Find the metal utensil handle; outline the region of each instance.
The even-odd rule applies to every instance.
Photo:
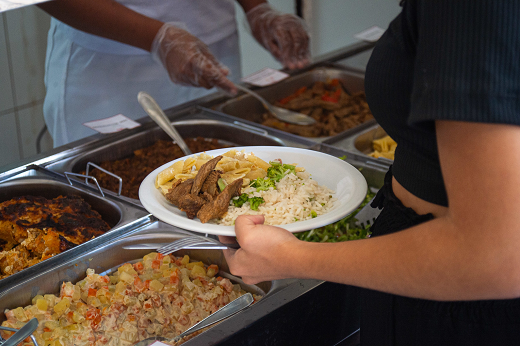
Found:
[[[0,327],[0,329],[3,329],[16,332],[11,337],[0,345],[7,346],[15,346],[28,337],[30,337],[35,346],[39,346],[35,338],[32,334],[38,326],[38,321],[36,318],[32,318],[30,321],[25,324],[22,328],[18,329],[11,328],[5,327]]]
[[[237,121],[234,121],[233,124],[239,127],[241,127],[248,130],[249,131],[260,134],[260,135],[267,136],[269,135],[268,131],[257,128],[251,125],[245,124],[241,122]]]
[[[107,174],[119,180],[118,196],[120,196],[122,191],[122,178],[115,174],[91,162],[88,162],[86,166],[86,175],[89,176],[89,171],[91,166],[98,169]],[[88,182],[87,177],[85,180],[86,184]]]
[[[254,97],[262,103],[264,107],[270,110],[270,103],[265,100],[265,99],[255,92],[247,88],[237,84],[235,84],[236,88],[244,92],[249,94]]]
[[[71,186],[73,185],[69,175],[80,177],[88,179],[92,179],[95,183],[102,197],[105,197],[105,195],[102,190],[96,178],[95,177],[77,173],[68,172],[64,172],[64,174],[66,178]]]
[[[202,320],[185,331],[174,338],[173,341],[177,342],[187,335],[216,323],[234,314],[247,307],[253,303],[254,299],[250,292],[234,300]]]
[[[180,135],[177,131],[171,124],[169,120],[162,110],[156,102],[148,93],[142,91],[138,93],[138,101],[150,117],[177,143],[185,155],[191,155],[192,153]]]

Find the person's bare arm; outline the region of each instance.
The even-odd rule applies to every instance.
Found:
[[[86,32],[92,34],[124,43],[149,51],[155,36],[163,23],[159,21],[140,14],[112,0],[55,0],[36,5],[46,12],[57,19],[75,28]]]
[[[441,300],[506,299],[520,296],[520,194],[520,150],[520,126],[441,121],[436,124],[440,160],[449,200],[449,206],[447,215],[400,232],[373,238],[333,244],[306,243],[298,240],[288,232],[275,227],[260,225],[261,217],[240,217],[236,222],[237,237],[242,248],[235,252],[225,251],[232,273],[241,276],[247,283],[290,277],[320,279],[359,286],[412,297]]]

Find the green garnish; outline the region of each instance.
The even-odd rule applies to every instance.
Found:
[[[260,204],[265,202],[263,198],[261,197],[253,197],[249,199],[251,209],[254,210],[258,210],[258,208]]]
[[[243,206],[245,202],[249,202],[252,210],[258,210],[258,207],[260,204],[265,202],[263,198],[261,197],[249,197],[246,193],[242,193],[238,198],[234,199],[232,199],[233,205],[239,208]]]
[[[342,155],[344,156],[339,157],[339,159],[344,160],[346,160],[347,156],[346,155]]]
[[[271,179],[276,182],[279,182],[286,174],[290,174],[291,173],[295,174],[295,166],[287,164],[281,164],[277,162],[270,162],[268,163],[272,166],[267,169],[267,176]]]
[[[237,199],[232,199],[233,204],[237,207],[239,208],[243,206],[243,204],[247,202],[249,198],[247,194],[246,193],[242,193]]]
[[[272,188],[276,189],[275,182],[269,178],[257,178],[250,183],[250,186],[257,189],[256,190],[257,192],[261,191],[265,191],[269,190],[269,187],[274,187]]]
[[[338,242],[350,240],[363,239],[368,238],[371,233],[369,230],[370,226],[369,225],[365,228],[359,228],[356,224],[355,214],[370,201],[375,194],[369,190],[363,202],[357,210],[351,214],[337,222],[326,226],[308,231],[297,233],[294,234],[298,239],[313,242]],[[313,216],[313,211],[311,211],[311,216]]]
[[[317,213],[313,210],[311,212],[311,216],[312,218],[316,218],[317,217]]]
[[[219,178],[217,182],[219,188],[221,192],[225,189],[226,185],[226,184],[222,178]]]

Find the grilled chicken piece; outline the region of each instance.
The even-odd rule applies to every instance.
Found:
[[[213,197],[215,197],[219,194],[218,181],[222,173],[224,173],[222,171],[214,170],[210,172],[210,173],[204,182],[201,189],[201,192],[206,193]]]
[[[220,155],[210,160],[201,166],[195,178],[195,180],[191,189],[191,194],[196,195],[198,195],[206,179],[214,169],[219,161],[224,157]]]
[[[50,257],[105,233],[110,227],[92,207],[79,196],[60,196],[51,200],[42,197],[22,196],[0,203],[0,238],[2,242],[2,250],[0,254],[0,279]]]
[[[174,185],[165,196],[172,204],[178,207],[179,207],[180,200],[186,195],[190,193],[194,180],[192,179],[187,179],[187,180],[181,183]]]
[[[202,223],[206,223],[212,219],[217,218],[223,215],[228,209],[231,198],[240,194],[243,179],[237,179],[230,184],[226,186],[226,188],[211,202],[204,204],[200,210],[198,211],[197,216]]]

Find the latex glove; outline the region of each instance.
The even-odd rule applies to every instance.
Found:
[[[269,4],[265,3],[255,7],[246,13],[246,16],[253,35],[262,46],[272,53],[272,55],[286,67],[292,69],[304,67],[310,63],[309,38],[305,25],[302,19],[294,15],[281,13],[271,8]]]
[[[237,91],[233,83],[226,77],[230,71],[216,59],[211,53],[209,49],[202,41],[185,30],[176,26],[171,23],[165,23],[159,30],[156,35],[152,44],[151,51],[152,57],[163,65],[169,74],[170,79],[175,83],[183,85],[202,87],[209,89],[215,86],[235,95]]]

